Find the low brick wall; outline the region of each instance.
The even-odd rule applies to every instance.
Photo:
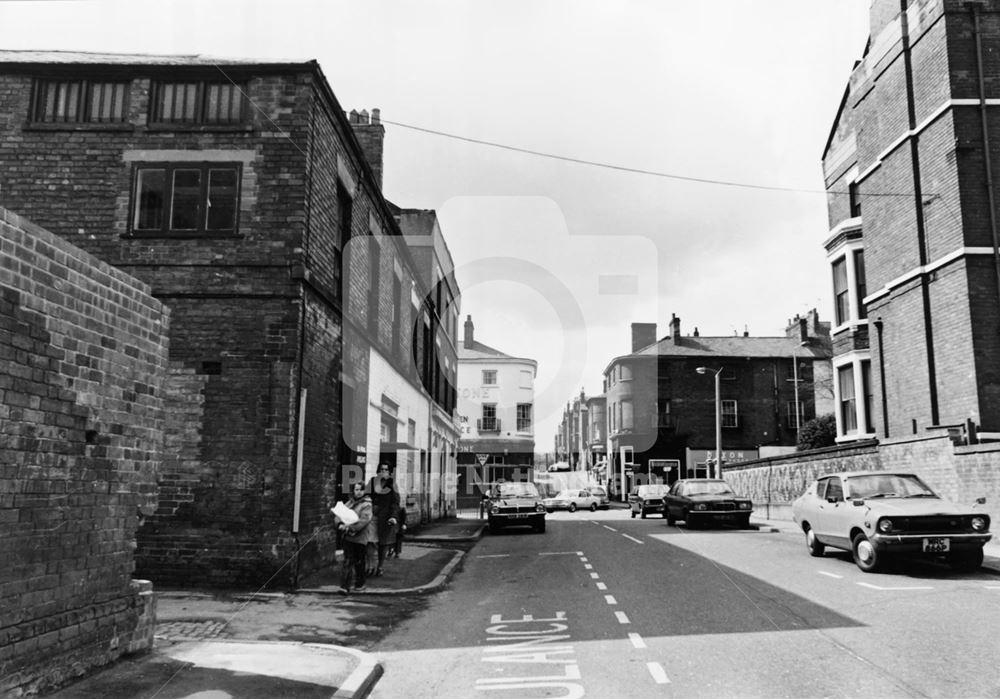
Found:
[[[725,469],[725,477],[737,491],[748,495],[753,499],[756,517],[765,519],[792,520],[791,504],[815,478],[825,473],[856,470],[903,469],[915,472],[943,497],[958,503],[971,504],[979,497],[987,497],[987,503],[980,507],[991,516],[993,530],[1000,528],[1000,443],[965,446],[956,446],[947,436],[916,437],[880,444],[874,441],[806,452],[801,452],[749,462]]]
[[[151,649],[156,607],[150,582],[133,580],[135,540],[141,514],[152,514],[156,501],[156,473],[163,447],[162,388],[167,359],[167,310],[151,296],[146,286],[14,214],[0,208],[0,414],[0,528],[0,696],[18,697],[45,691],[129,653]]]

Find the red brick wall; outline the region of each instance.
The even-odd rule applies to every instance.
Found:
[[[4,446],[0,452],[0,517],[5,535],[0,538],[0,600],[0,694],[40,691],[115,659],[124,653],[150,649],[154,609],[148,583],[143,588],[133,581],[133,553],[142,514],[152,513],[156,505],[155,477],[163,452],[168,313],[143,284],[6,210],[0,208],[0,412]]]

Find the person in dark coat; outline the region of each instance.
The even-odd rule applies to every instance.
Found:
[[[389,549],[394,546],[398,522],[400,503],[399,493],[395,487],[389,465],[384,462],[378,465],[377,475],[369,482],[369,491],[373,506],[374,537],[377,547],[377,567],[372,575],[377,576],[382,575],[384,562]]]
[[[345,504],[359,516],[356,523],[346,524],[340,517],[334,517],[338,530],[343,536],[344,559],[341,576],[341,591],[344,595],[351,591],[352,581],[356,592],[364,590],[366,581],[366,547],[370,536],[369,531],[373,525],[372,505],[370,497],[366,494],[364,483],[359,481],[352,486],[352,497]]]

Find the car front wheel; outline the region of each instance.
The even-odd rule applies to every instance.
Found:
[[[811,556],[820,557],[824,555],[825,547],[816,537],[813,529],[807,525],[805,532],[807,547]]]
[[[871,541],[862,533],[858,533],[854,538],[852,542],[852,551],[854,560],[857,566],[864,572],[876,572],[883,567],[885,554],[880,553]]]
[[[571,513],[576,511],[577,507],[575,503],[570,503],[570,504],[568,509]]]
[[[971,550],[953,553],[948,556],[947,561],[950,566],[955,570],[961,572],[973,572],[979,569],[982,565],[984,559],[983,548],[977,548]]]

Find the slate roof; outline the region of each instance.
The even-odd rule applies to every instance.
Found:
[[[458,345],[458,357],[460,360],[465,359],[517,359],[489,346],[477,341],[473,341],[473,348],[466,347],[465,343],[460,341]]]
[[[20,63],[116,65],[142,65],[206,66],[225,65],[277,65],[281,64],[298,65],[312,62],[308,60],[299,60],[217,57],[199,54],[184,55],[130,54],[48,50],[0,50],[0,63]]]

